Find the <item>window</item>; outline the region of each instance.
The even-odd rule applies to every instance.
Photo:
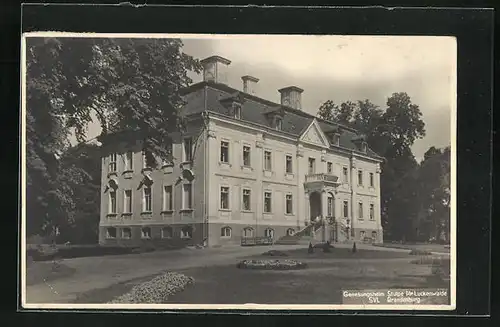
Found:
[[[123,228],[122,231],[122,238],[125,239],[130,239],[131,237],[131,229],[129,228]]]
[[[248,167],[252,166],[251,165],[250,147],[251,146],[243,146],[243,166]]]
[[[267,192],[269,191],[265,192],[264,193],[264,212],[267,213],[271,213],[272,207],[272,197],[271,192]]]
[[[358,207],[358,216],[360,220],[363,219],[363,203],[361,202],[359,202]]]
[[[374,204],[370,204],[370,211],[369,215],[371,216],[369,216],[370,220],[374,220],[375,218]]]
[[[108,165],[109,171],[110,173],[118,171],[117,170],[117,162],[116,164],[117,158],[117,154],[115,153],[111,153],[109,157],[109,167]]]
[[[275,120],[275,126],[276,130],[282,130],[282,118],[278,117],[276,117]]]
[[[295,234],[295,232],[293,228],[288,228],[286,234],[289,236],[291,236]]]
[[[151,228],[147,227],[145,227],[141,229],[141,238],[146,239],[150,239],[151,237]]]
[[[229,187],[223,186],[220,190],[220,209],[224,209],[225,210],[229,209]]]
[[[362,186],[363,184],[363,174],[362,170],[358,170],[358,185]]]
[[[220,154],[220,161],[224,163],[228,163],[229,161],[229,142],[225,141],[221,141]]]
[[[292,156],[290,155],[286,155],[286,173],[290,174],[293,173],[292,158]]]
[[[333,197],[329,196],[327,200],[327,216],[329,217],[333,217],[333,207],[334,201]]]
[[[143,160],[143,168],[151,168],[151,163],[150,161],[151,153],[145,151],[144,150],[142,154]]]
[[[173,189],[172,185],[167,185],[169,186],[164,186],[163,193],[163,211],[172,211],[173,209]]]
[[[370,187],[374,187],[374,174],[372,173],[370,173],[369,176]]]
[[[186,138],[184,139],[183,150],[183,161],[185,162],[192,161],[192,138]]]
[[[188,239],[192,238],[192,227],[190,226],[186,226],[181,229],[180,237],[184,239]]]
[[[343,181],[344,183],[348,183],[348,169],[347,167],[343,167]]]
[[[253,228],[249,227],[245,227],[243,230],[243,236],[244,238],[253,237],[253,230],[254,232]]]
[[[365,237],[365,231],[360,231],[360,238],[362,241]]]
[[[349,215],[348,202],[349,201],[345,200],[343,202],[343,216],[344,218],[348,218]]]
[[[265,152],[264,150],[264,169],[267,171],[271,171],[272,169],[271,152],[266,150]]]
[[[112,227],[106,229],[106,238],[111,239],[117,238],[116,237],[116,228]]]
[[[270,228],[267,228],[265,231],[265,237],[272,238],[274,238],[274,230]]]
[[[332,143],[337,146],[339,146],[340,136],[338,134],[334,134],[332,137]]]
[[[187,183],[189,184],[183,184],[183,209],[191,209],[192,207],[192,184]]]
[[[173,163],[173,146],[172,141],[167,141],[167,142],[166,146],[165,146],[168,157],[169,158],[165,158],[162,160],[162,164],[163,166],[168,165],[172,165]]]
[[[173,235],[173,231],[171,227],[163,227],[161,231],[161,237],[164,238],[171,238]]]
[[[125,169],[126,171],[130,171],[133,170],[133,152],[130,151],[125,154]]]
[[[308,163],[308,173],[310,174],[314,174],[315,172],[315,164],[316,166],[315,160],[316,162],[315,158],[309,158]]]
[[[124,193],[124,213],[131,213],[132,211],[132,190],[125,190]]]
[[[225,227],[221,228],[221,237],[228,238],[232,237],[231,236],[231,228],[229,227]]]
[[[114,190],[110,190],[109,195],[109,204],[108,213],[113,214],[115,214],[117,209],[116,206],[116,191]]]
[[[333,170],[333,166],[332,162],[327,162],[327,172],[328,174],[332,174]]]
[[[292,214],[293,212],[293,207],[292,194],[286,194],[286,214]]]
[[[151,212],[152,210],[152,191],[151,187],[144,187],[143,192],[143,212]]]
[[[376,231],[372,231],[371,235],[372,233],[372,239],[375,240],[377,239],[377,232]]]
[[[234,103],[232,107],[233,107],[233,110],[234,118],[239,119],[241,118],[241,105],[237,103]]]
[[[249,189],[243,189],[243,202],[242,209],[245,211],[250,211],[251,209],[251,190]]]

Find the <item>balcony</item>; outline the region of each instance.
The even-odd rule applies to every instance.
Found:
[[[309,186],[313,186],[313,185],[321,187],[324,186],[330,186],[334,187],[340,184],[338,176],[332,174],[324,173],[316,173],[314,174],[307,174],[305,177],[305,184]]]

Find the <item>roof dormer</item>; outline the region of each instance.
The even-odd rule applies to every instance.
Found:
[[[325,132],[325,135],[329,138],[330,144],[336,146],[340,146],[340,139],[341,131],[340,127],[336,126],[331,129]]]
[[[285,111],[283,107],[279,106],[279,107],[271,109],[271,110],[265,113],[266,116],[270,126],[274,129],[277,130],[282,130],[283,128],[283,121],[285,113]]]
[[[227,114],[232,117],[236,119],[241,119],[241,113],[243,104],[245,100],[243,96],[239,91],[228,96],[224,97],[219,100],[222,105],[227,109]]]
[[[356,146],[358,150],[364,153],[368,152],[367,151],[367,147],[366,136],[364,135],[358,135],[358,136],[352,139],[352,141]]]

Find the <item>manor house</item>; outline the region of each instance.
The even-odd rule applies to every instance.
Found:
[[[342,242],[347,240],[383,242],[380,208],[380,164],[382,159],[367,146],[364,137],[351,128],[315,117],[302,108],[302,89],[296,86],[287,86],[276,91],[282,96],[279,104],[260,98],[254,89],[259,80],[251,76],[242,76],[242,87],[227,85],[226,79],[230,61],[217,55],[203,60],[203,81],[185,88],[182,94],[186,102],[181,113],[188,123],[186,131],[173,137],[174,141],[169,145],[174,159],[154,168],[148,167],[140,142],[131,141],[120,132],[101,138],[103,152],[102,163],[101,210],[99,239],[101,244],[138,244],[146,242],[166,242],[177,240],[192,244],[221,245],[263,236],[276,240],[299,232],[318,221],[323,222],[314,234],[332,242]]]

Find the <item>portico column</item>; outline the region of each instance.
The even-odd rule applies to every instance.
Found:
[[[326,219],[328,211],[328,193],[323,189],[321,194],[322,210],[322,222],[323,226],[322,233],[322,241],[325,242],[326,240],[326,230],[327,226]]]
[[[305,194],[304,213],[304,218],[305,216],[304,222],[309,222],[310,224],[310,199],[309,192],[306,191]]]

